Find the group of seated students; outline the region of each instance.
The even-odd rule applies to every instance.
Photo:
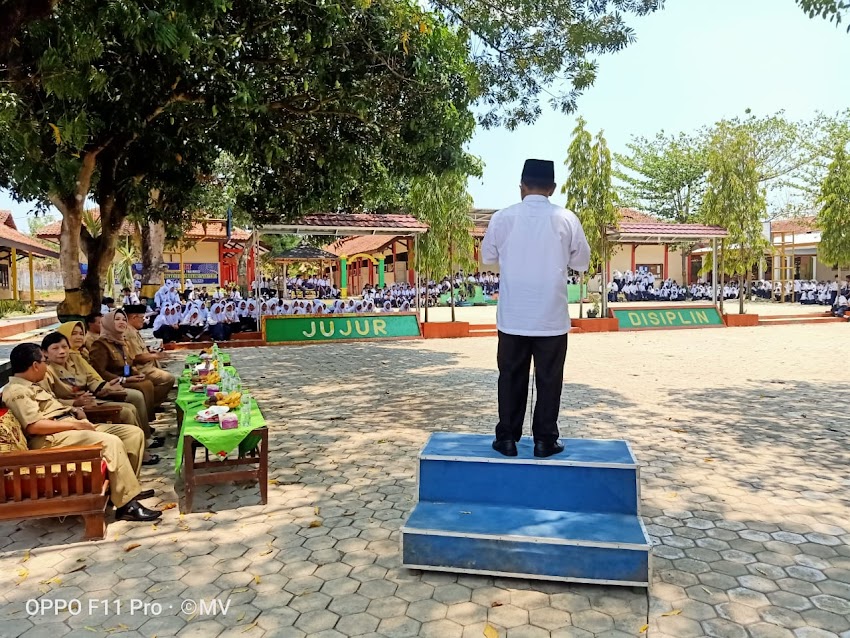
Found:
[[[850,276],[847,276],[844,282],[840,282],[837,275],[832,282],[812,280],[802,280],[798,278],[793,281],[779,282],[772,282],[768,280],[760,280],[753,283],[753,294],[761,299],[779,301],[791,301],[806,305],[841,306],[840,297],[850,298]]]
[[[151,425],[174,385],[175,377],[161,367],[162,354],[148,348],[139,332],[145,320],[145,306],[131,304],[105,314],[95,313],[86,318],[86,326],[81,322],[68,322],[44,337],[41,344],[23,343],[16,346],[9,355],[13,375],[2,391],[2,401],[21,426],[30,449],[103,444],[103,457],[110,474],[110,498],[116,509],[116,519],[141,522],[157,520],[162,512],[145,506],[140,502],[154,496],[153,489],[143,490],[139,482],[141,466],[159,464],[160,457],[148,451],[161,447],[165,440]],[[98,408],[118,413],[119,423],[97,423]]]
[[[609,303],[624,300],[628,302],[649,301],[671,302],[694,301],[710,301],[712,297],[712,288],[711,284],[701,280],[688,286],[680,284],[671,278],[660,280],[649,270],[643,267],[634,272],[630,271],[621,272],[616,270],[612,275],[612,281],[607,284],[607,295]],[[718,296],[723,296],[726,300],[738,296],[737,282],[729,282],[718,292]]]

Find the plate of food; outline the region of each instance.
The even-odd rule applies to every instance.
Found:
[[[200,383],[195,383],[190,386],[190,392],[195,393],[206,393],[206,384]]]
[[[198,412],[196,416],[196,420],[203,423],[218,423],[220,415],[227,413],[230,409],[229,407],[216,405],[205,409]]]

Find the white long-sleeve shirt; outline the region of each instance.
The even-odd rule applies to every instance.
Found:
[[[481,247],[482,258],[485,264],[499,263],[500,275],[499,300],[497,310],[497,327],[500,332],[523,336],[554,336],[566,334],[570,328],[567,289],[569,269],[582,272],[589,268],[590,249],[580,222],[574,213],[552,203],[543,195],[529,195],[520,203],[499,211],[492,216]]]

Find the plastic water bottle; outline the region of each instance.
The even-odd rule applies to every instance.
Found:
[[[251,415],[251,405],[252,399],[250,394],[245,393],[241,399],[240,418],[239,416],[240,427],[245,427],[250,425]]]

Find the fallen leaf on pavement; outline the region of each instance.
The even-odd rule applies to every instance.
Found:
[[[139,543],[132,543],[128,545],[124,548],[124,552],[129,552],[141,546],[141,544]]]
[[[483,635],[487,638],[499,638],[499,632],[493,626],[488,623],[484,626]]]

